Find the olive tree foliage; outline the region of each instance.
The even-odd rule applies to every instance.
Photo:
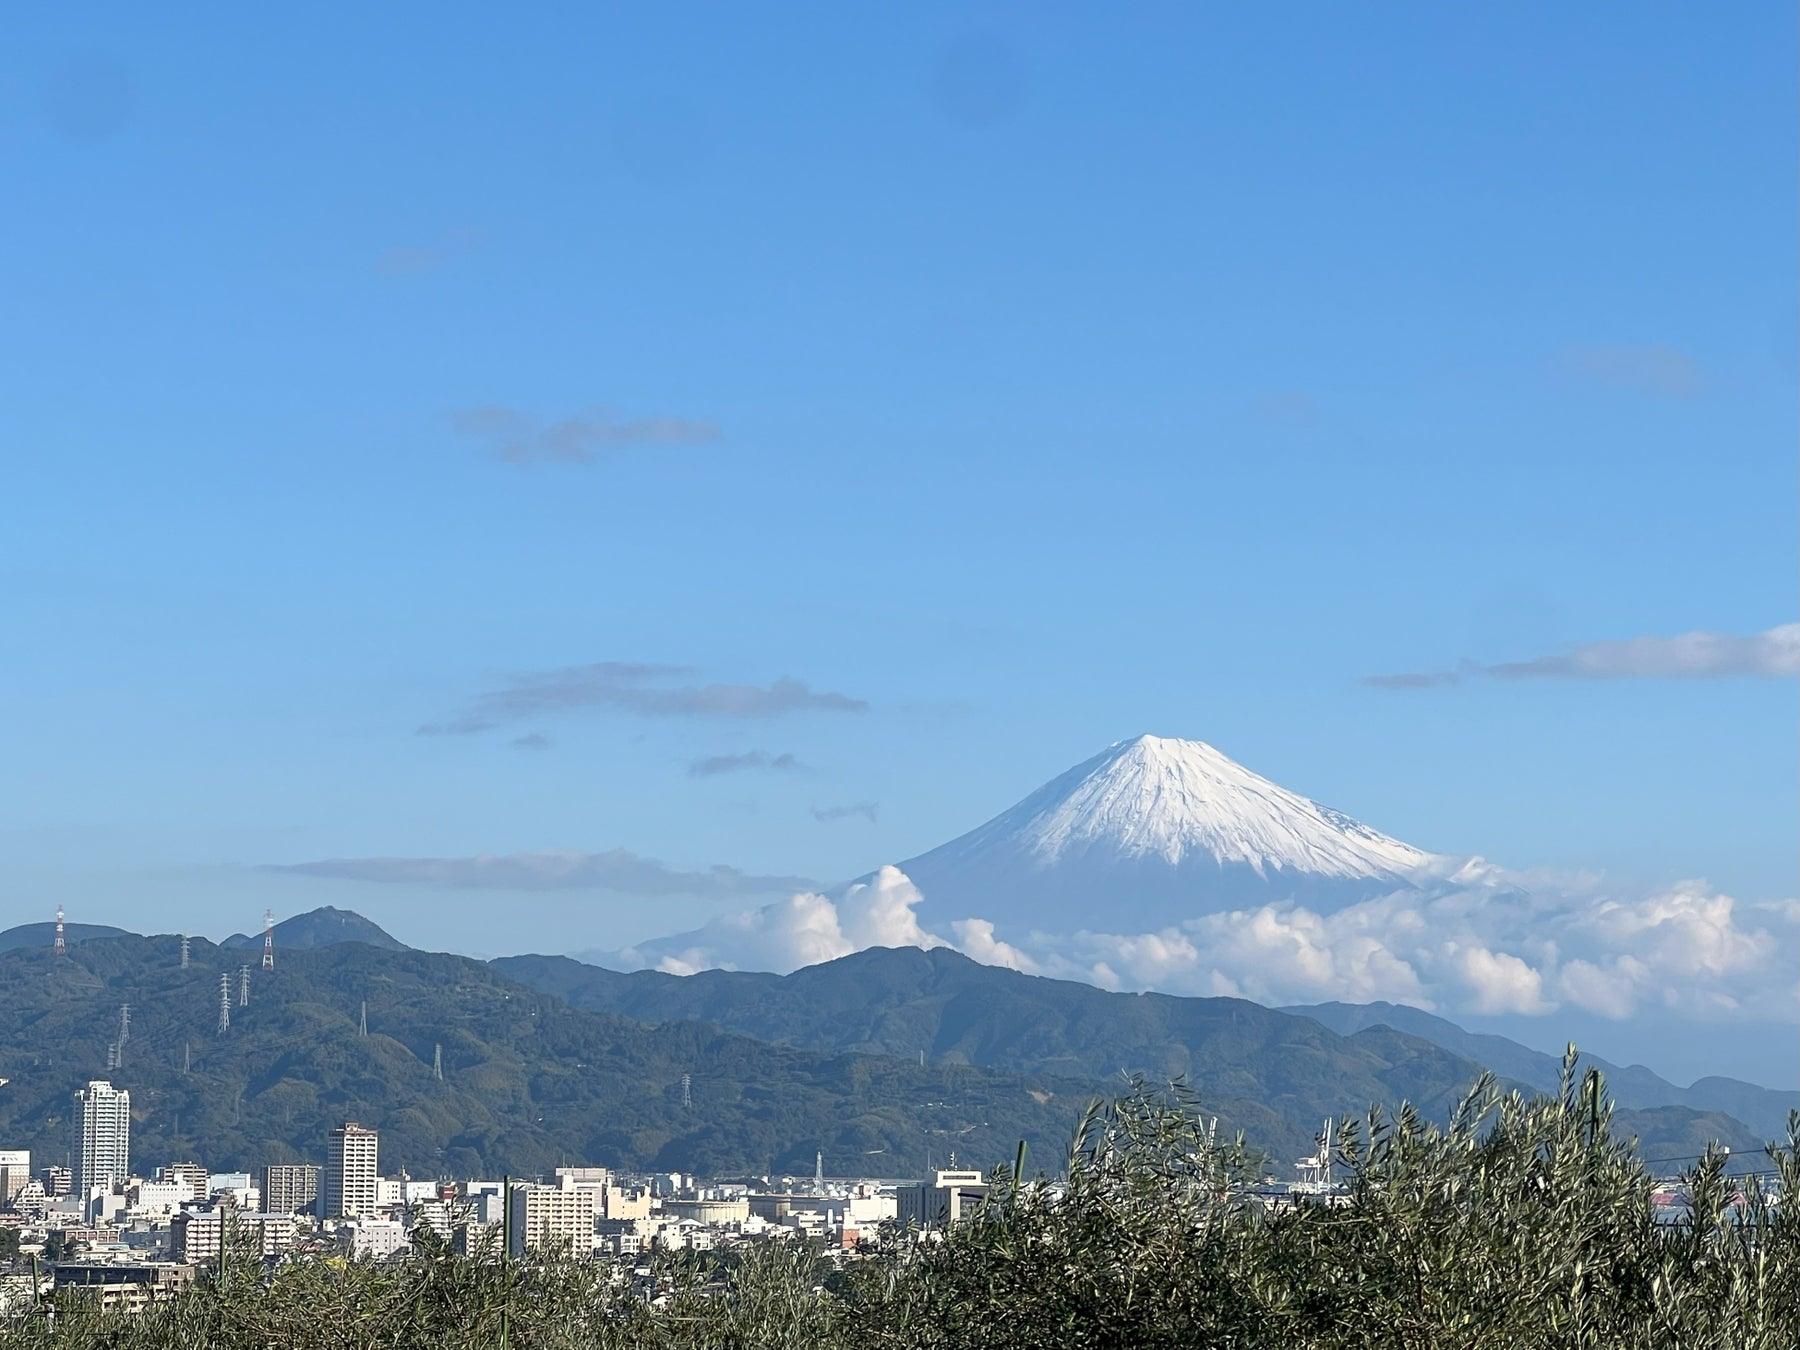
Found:
[[[1037,1347],[1230,1347],[1236,1350],[1583,1350],[1793,1350],[1800,1342],[1800,1112],[1758,1176],[1728,1177],[1722,1152],[1702,1157],[1686,1176],[1691,1209],[1677,1221],[1659,1223],[1646,1168],[1612,1129],[1612,1109],[1598,1074],[1579,1075],[1570,1056],[1559,1095],[1525,1099],[1480,1079],[1448,1123],[1431,1123],[1407,1107],[1338,1124],[1334,1160],[1345,1185],[1333,1197],[1268,1195],[1258,1183],[1262,1161],[1238,1139],[1217,1141],[1201,1107],[1182,1087],[1135,1084],[1116,1101],[1095,1104],[1080,1118],[1067,1164],[1055,1177],[1029,1176],[1024,1157],[992,1174],[988,1201],[944,1234],[890,1230],[842,1265],[799,1243],[758,1243],[717,1254],[660,1255],[640,1277],[613,1263],[556,1258],[505,1262],[494,1249],[464,1257],[430,1239],[397,1265],[327,1258],[291,1261],[266,1272],[245,1241],[196,1289],[143,1314],[101,1313],[67,1292],[8,1321],[3,1344],[69,1350],[191,1347],[195,1350],[361,1350],[374,1347],[725,1350],[895,1347],[1033,1350]]]

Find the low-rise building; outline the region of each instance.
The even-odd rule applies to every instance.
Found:
[[[661,1211],[671,1219],[688,1219],[706,1225],[742,1225],[750,1216],[750,1205],[747,1198],[734,1199],[667,1199],[662,1202]]]
[[[126,1190],[126,1210],[135,1215],[167,1216],[191,1199],[184,1183],[172,1181],[134,1181]]]
[[[605,1218],[622,1220],[647,1219],[651,1214],[653,1198],[648,1188],[630,1188],[608,1185],[601,1193],[601,1213]]]
[[[119,1308],[134,1311],[172,1298],[192,1283],[194,1272],[193,1266],[161,1262],[115,1263],[72,1262],[57,1264],[54,1269],[54,1287],[59,1290],[71,1289],[94,1299],[104,1308]]]
[[[344,1225],[339,1229],[340,1239],[354,1256],[382,1260],[410,1249],[410,1239],[407,1225],[401,1222],[375,1219],[359,1219]]]

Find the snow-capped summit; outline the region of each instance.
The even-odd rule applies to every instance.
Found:
[[[1146,736],[1118,743],[1055,779],[988,823],[900,866],[924,894],[920,915],[935,923],[979,914],[1010,929],[1148,931],[1204,913],[1291,898],[1328,905],[1411,887],[1419,874],[1444,861],[1263,779],[1206,743]]]

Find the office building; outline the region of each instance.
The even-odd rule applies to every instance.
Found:
[[[320,1180],[318,1204],[321,1217],[330,1218],[342,1217],[363,1218],[373,1217],[377,1209],[379,1193],[379,1176],[377,1163],[378,1133],[352,1121],[330,1131],[327,1158]]]
[[[31,1179],[29,1150],[0,1150],[0,1208],[9,1203],[14,1195],[18,1194]]]
[[[114,1088],[108,1081],[94,1080],[77,1093],[74,1118],[76,1166],[74,1178],[75,1193],[85,1202],[96,1190],[109,1189],[129,1177],[130,1100],[128,1091]]]
[[[158,1169],[156,1179],[174,1184],[182,1188],[182,1202],[203,1203],[210,1198],[210,1176],[207,1168],[195,1162],[190,1161],[174,1164]]]
[[[265,1168],[262,1202],[264,1210],[271,1214],[290,1214],[310,1212],[316,1207],[321,1169],[317,1164],[299,1163],[295,1164],[270,1164]]]
[[[957,1221],[986,1196],[988,1188],[981,1172],[938,1170],[933,1180],[901,1188],[897,1195],[897,1217],[902,1224],[924,1229],[938,1228]]]

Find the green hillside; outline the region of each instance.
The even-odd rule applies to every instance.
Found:
[[[970,1064],[985,1069],[1118,1083],[1121,1071],[1185,1080],[1208,1100],[1290,1149],[1310,1138],[1325,1118],[1406,1100],[1441,1119],[1484,1066],[1418,1036],[1380,1025],[1341,1035],[1317,1021],[1237,999],[1122,993],[982,965],[952,950],[871,949],[785,975],[713,970],[682,977],[647,971],[622,974],[557,956],[519,956],[491,963],[508,976],[593,1010],[624,1011],[644,1020],[697,1019],[743,1035],[819,1050],[847,1050]],[[1630,1127],[1643,1138],[1645,1156],[1690,1151],[1699,1119],[1737,1152],[1754,1152],[1764,1141],[1734,1118],[1673,1107],[1629,1112]],[[1278,1124],[1239,1106],[1252,1102]]]
[[[425,1176],[543,1172],[565,1162],[716,1173],[811,1172],[817,1149],[840,1171],[910,1174],[951,1152],[984,1166],[1011,1155],[1022,1137],[1040,1158],[1059,1158],[1091,1086],[1053,1079],[770,1045],[693,1023],[647,1027],[614,1015],[578,1010],[464,957],[352,945],[282,953],[275,972],[257,970],[257,957],[194,941],[190,969],[179,969],[179,939],[130,937],[87,941],[60,958],[35,947],[0,953],[0,1078],[0,1146],[30,1148],[39,1161],[62,1160],[69,1144],[71,1094],[89,1078],[106,1077],[133,1093],[133,1158],[140,1169],[193,1156],[220,1170],[321,1157],[329,1127],[350,1118],[381,1130],[381,1166]],[[107,1049],[126,1001],[133,1011],[121,1069],[106,1071]],[[230,1030],[217,1035],[220,974],[230,979]],[[251,962],[250,1006],[238,1007],[239,967]],[[691,1074],[692,1109],[681,1106],[681,1075]],[[441,1045],[444,1079],[433,1076],[434,1051]],[[366,1001],[368,1036],[357,1028]]]

